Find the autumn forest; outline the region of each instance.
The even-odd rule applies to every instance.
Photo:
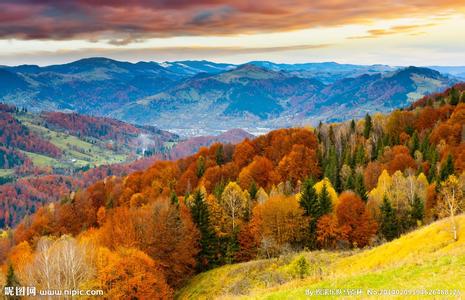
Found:
[[[381,245],[442,218],[449,218],[451,240],[457,240],[461,230],[454,219],[465,207],[465,84],[456,84],[443,92],[426,96],[409,106],[386,114],[368,114],[363,118],[337,123],[320,123],[317,127],[280,129],[236,144],[218,143],[200,149],[196,154],[176,160],[155,160],[150,167],[109,172],[100,168],[101,175],[81,179],[94,184],[72,185],[52,175],[44,186],[52,196],[39,202],[8,202],[4,191],[1,206],[2,224],[5,229],[0,240],[0,260],[2,264],[2,286],[33,286],[52,289],[102,289],[108,299],[170,299],[195,275],[224,265],[278,257],[284,254],[302,251],[348,251]],[[7,106],[1,108],[0,139],[12,139],[25,149],[35,148],[39,151],[59,156],[61,151],[49,143],[34,140],[32,133],[26,140],[17,139],[4,132],[3,127],[18,132],[24,129],[9,116]],[[8,155],[9,149],[0,147],[0,159],[9,158],[2,165],[22,164],[26,158],[22,155]],[[10,194],[20,193],[19,189],[11,186]],[[25,206],[35,205],[30,216]],[[56,116],[48,114],[49,120],[57,120]]]

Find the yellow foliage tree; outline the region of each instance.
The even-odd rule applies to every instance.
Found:
[[[387,196],[392,202],[393,206],[397,209],[406,209],[409,205],[413,204],[414,197],[417,196],[424,200],[426,199],[426,192],[429,185],[428,181],[425,175],[421,172],[417,177],[410,173],[407,177],[400,171],[396,171],[391,177],[386,169],[379,175],[377,186],[368,193],[369,199],[369,206],[379,206],[382,204],[384,196]]]
[[[26,267],[32,262],[34,257],[33,254],[32,249],[27,241],[24,241],[19,244],[13,247],[10,252],[9,257],[10,262],[14,266],[16,275],[17,275],[20,282],[27,282],[27,272]]]
[[[253,214],[252,223],[255,229],[255,235],[257,240],[273,240],[277,245],[282,246],[286,244],[290,244],[302,241],[304,238],[308,222],[303,210],[294,196],[287,196],[279,195],[277,196],[271,197],[265,202],[257,205],[253,210]]]
[[[230,229],[229,233],[233,233],[238,225],[242,222],[243,217],[246,215],[248,207],[249,208],[247,195],[243,192],[240,186],[235,182],[230,182],[225,188],[221,196],[220,203],[225,212],[227,216],[228,222]]]
[[[211,194],[207,196],[206,201],[208,208],[210,216],[210,220],[213,227],[217,236],[222,237],[226,236],[228,232],[227,224],[227,218],[226,213],[214,195]]]
[[[336,209],[338,202],[338,196],[336,191],[332,185],[329,179],[325,177],[320,181],[315,184],[314,187],[318,195],[320,194],[322,189],[323,189],[323,185],[326,185],[327,190],[331,200],[334,209],[335,207]]]

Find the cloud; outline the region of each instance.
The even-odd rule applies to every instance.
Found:
[[[0,38],[68,40],[68,39],[108,40],[115,44],[122,45],[146,38],[197,35],[223,35],[294,30],[313,27],[368,23],[380,19],[392,19],[404,17],[427,16],[433,12],[439,14],[459,9],[463,11],[464,1],[441,0],[431,1],[407,0],[401,1],[379,0],[365,0],[362,5],[358,0],[264,0],[194,0],[109,0],[105,1],[83,0],[52,1],[48,0],[2,0],[0,4]],[[384,34],[374,32],[369,35],[380,35]]]
[[[427,23],[429,24],[411,25],[404,25],[394,26],[387,29],[373,29],[367,31],[367,35],[357,36],[351,36],[346,39],[365,39],[382,37],[382,36],[398,34],[402,33],[406,33],[410,35],[417,35],[424,34],[424,31],[417,31],[420,29],[422,30],[428,27],[430,27],[437,25],[433,23]]]
[[[19,56],[11,54],[0,55],[0,64],[13,61],[17,64],[29,63],[31,60],[38,64],[46,65],[53,61],[53,63],[64,63],[87,57],[98,57],[102,56],[120,60],[125,60],[135,62],[140,60],[147,61],[155,61],[189,59],[202,59],[239,57],[243,55],[254,54],[280,53],[291,51],[308,51],[331,47],[331,44],[302,44],[298,45],[269,47],[204,47],[158,47],[156,48],[150,47],[134,49],[122,48],[83,48],[72,50],[44,51],[38,51],[24,52]]]

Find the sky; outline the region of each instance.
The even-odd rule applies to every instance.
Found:
[[[284,63],[335,61],[339,63],[405,65],[429,66],[434,65],[465,65],[465,0],[391,0],[232,0],[0,0],[0,65],[36,64],[41,65],[60,64],[83,58],[99,56],[134,62],[140,61],[209,60],[217,62],[242,63],[254,60],[266,60]]]

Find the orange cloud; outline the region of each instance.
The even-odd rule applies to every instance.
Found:
[[[433,23],[428,23],[430,24],[412,25],[404,25],[394,26],[388,29],[375,29],[369,30],[367,31],[368,35],[358,36],[354,36],[346,38],[348,39],[360,39],[375,38],[388,35],[391,35],[403,33],[407,33],[410,35],[414,35],[423,34],[424,32],[423,31],[419,32],[416,30],[421,29],[423,29],[429,27],[437,25]]]
[[[322,26],[369,23],[375,20],[408,17],[429,16],[433,14],[446,14],[451,11],[464,9],[465,1],[439,0],[426,1],[416,0],[393,1],[389,0],[344,1],[340,0],[253,0],[236,0],[232,1],[218,0],[75,0],[60,1],[39,0],[3,0],[0,4],[0,38],[41,39],[51,39],[60,40],[74,38],[94,40],[108,39],[114,44],[122,45],[143,39],[155,37],[194,35],[226,35],[230,34],[284,31]],[[370,36],[393,34],[390,32],[371,32]]]

